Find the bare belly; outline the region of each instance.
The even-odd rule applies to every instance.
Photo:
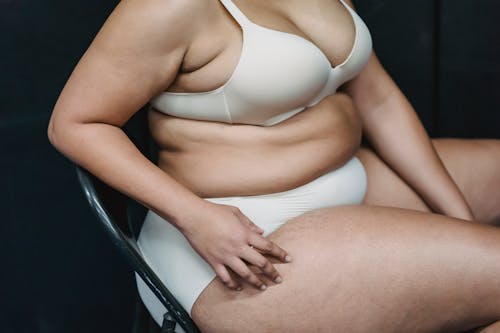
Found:
[[[357,151],[361,138],[361,123],[350,99],[347,95],[339,93],[325,99],[316,105],[276,125],[268,127],[193,120],[169,116],[152,109],[149,114],[149,122],[151,133],[159,148],[159,167],[198,196],[207,198],[214,197],[253,195],[278,192],[288,190],[304,184],[346,163]]]

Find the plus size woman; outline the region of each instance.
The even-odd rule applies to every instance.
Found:
[[[500,219],[500,144],[498,140],[430,140],[406,98],[388,75],[373,52],[371,34],[349,0],[276,1],[254,0],[124,0],[116,7],[76,67],[60,95],[49,124],[49,139],[58,150],[109,184],[149,208],[139,238],[139,246],[147,261],[204,332],[457,332],[473,329],[493,332],[500,329],[500,231],[493,225]],[[157,165],[145,158],[122,132],[122,125],[147,103],[150,131],[159,149]],[[158,324],[165,309],[139,278],[139,294]],[[360,146],[363,133],[373,149]]]

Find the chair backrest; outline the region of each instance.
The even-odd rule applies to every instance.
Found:
[[[136,243],[136,238],[147,209],[104,183],[80,166],[76,166],[77,176],[89,205],[113,243],[120,253],[131,267],[141,278],[166,308],[170,317],[174,320],[188,333],[196,333],[201,332],[186,311],[169,291],[144,259]],[[144,154],[144,142],[138,144],[136,139],[132,138]],[[148,128],[141,127],[140,133]]]
[[[137,246],[135,234],[130,228],[130,224],[128,220],[127,205],[128,198],[103,183],[83,168],[77,166],[76,169],[78,178],[86,198],[94,213],[97,217],[106,232],[110,237],[112,242],[134,271],[136,271],[146,284],[166,308],[175,321],[187,332],[199,333],[199,330],[186,311],[165,286],[143,258]]]

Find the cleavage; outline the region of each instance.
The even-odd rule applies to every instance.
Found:
[[[168,90],[168,92],[195,93],[207,93],[224,86],[231,77],[241,57],[243,41],[243,32],[239,24],[219,1],[215,1],[219,15],[215,21],[195,38],[190,49],[186,55],[182,69]],[[333,68],[333,59],[341,59],[334,62],[336,66],[341,63],[349,56],[354,44],[351,36],[344,44],[348,45],[341,56],[334,56],[332,51],[327,49],[333,44],[328,37],[311,29],[310,34],[314,35],[316,42],[314,41],[292,21],[276,10],[271,8],[259,8],[254,4],[248,3],[244,6],[235,3],[248,18],[252,22],[258,26],[285,33],[295,35],[313,44],[321,50],[331,62]],[[355,29],[351,13],[345,13],[353,26],[348,28]],[[337,33],[338,37],[343,38],[342,33]],[[328,23],[318,24],[326,27]],[[339,5],[347,11],[344,5]],[[336,47],[330,47],[334,52]],[[330,24],[329,30],[333,30]]]

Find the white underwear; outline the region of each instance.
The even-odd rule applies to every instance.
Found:
[[[214,198],[203,198],[212,202],[236,206],[252,221],[264,230],[264,235],[267,236],[289,220],[308,211],[331,206],[361,204],[365,194],[367,183],[365,170],[358,158],[354,157],[343,166],[319,177],[310,182],[291,190],[263,195]],[[197,298],[216,275],[212,269],[192,248],[181,232],[152,211],[148,211],[138,239],[138,245],[145,259],[161,280],[187,312],[191,314],[192,307]],[[136,273],[137,285],[140,297],[153,318],[160,326],[166,309],[140,278]],[[175,332],[183,332],[178,324]]]

